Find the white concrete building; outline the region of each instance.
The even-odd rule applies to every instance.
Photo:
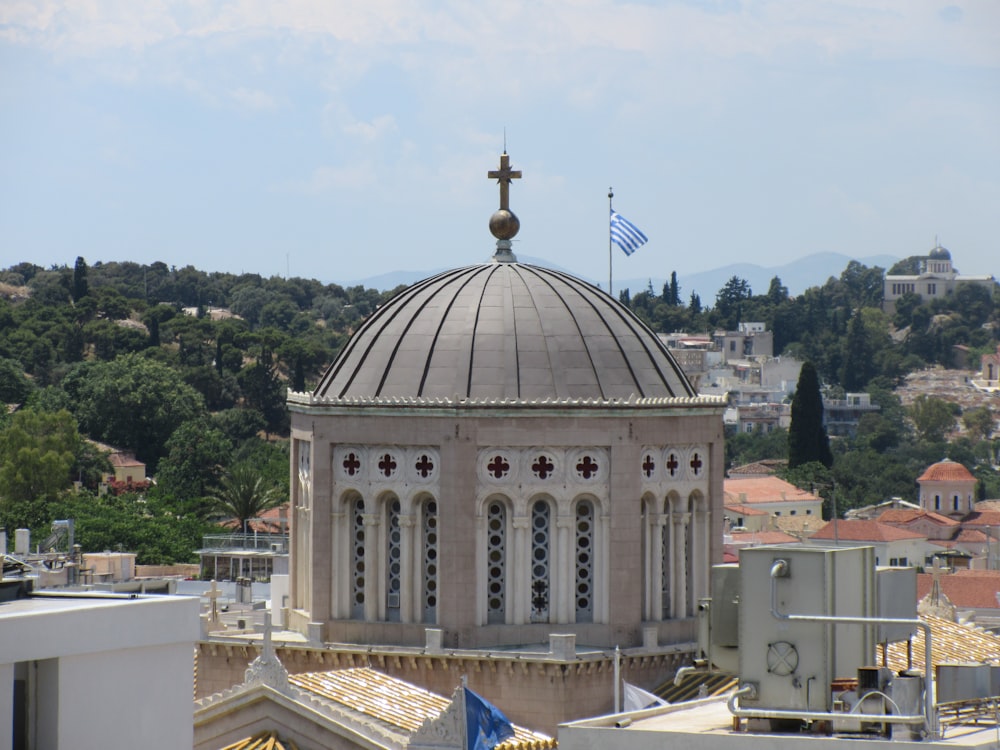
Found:
[[[132,598],[112,595],[42,594],[0,603],[0,726],[12,728],[0,734],[0,748],[59,750],[82,748],[143,748],[147,750],[175,750],[192,747],[193,652],[199,633],[199,599],[183,597]]]

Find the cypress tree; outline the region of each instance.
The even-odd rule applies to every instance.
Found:
[[[87,277],[88,268],[85,260],[82,256],[78,256],[75,263],[73,280],[72,295],[74,303],[88,295],[89,291]]]
[[[802,366],[791,408],[791,422],[788,435],[789,453],[789,468],[793,469],[809,462],[818,462],[829,468],[833,462],[829,441],[823,422],[823,407],[816,370],[812,362],[807,361]]]

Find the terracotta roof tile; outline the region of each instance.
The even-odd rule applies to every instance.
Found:
[[[963,526],[1000,526],[1000,511],[992,510],[977,510],[965,516],[962,522]]]
[[[828,524],[829,522],[816,515],[798,515],[794,516],[783,516],[775,518],[774,522],[780,530],[788,533],[811,536]]]
[[[963,571],[939,576],[941,590],[958,609],[1000,609],[996,596],[1000,588],[1000,571],[971,571],[967,573]],[[932,574],[918,574],[917,579],[918,600],[930,593],[933,578]],[[1000,657],[1000,649],[993,654],[995,658]]]
[[[730,469],[728,473],[730,477],[759,476],[765,476],[774,475],[776,471],[787,466],[787,460],[783,459],[766,459],[759,461],[750,463]]]
[[[784,532],[771,530],[773,531],[754,531],[734,532],[732,535],[733,543],[737,544],[758,546],[770,544],[785,544],[798,542],[799,539]]]
[[[930,511],[907,509],[888,509],[878,516],[878,521],[882,523],[897,524],[907,524],[919,519],[924,518],[932,522],[941,526],[956,526],[960,523],[955,520],[934,512]]]
[[[918,478],[917,482],[930,481],[943,481],[947,482],[964,481],[976,482],[975,478],[964,465],[946,458],[945,460],[934,464],[927,468],[923,474]]]
[[[749,516],[768,516],[769,512],[744,505],[726,505],[724,510]]]
[[[107,456],[108,461],[112,466],[121,468],[139,466],[143,467],[146,465],[142,462],[137,460],[133,455],[122,453],[112,453]]]
[[[967,529],[962,529],[954,539],[955,542],[970,543],[985,543],[987,540],[987,535],[983,531],[976,529]]]
[[[866,520],[839,520],[835,523],[831,522],[810,537],[813,539],[851,541],[885,542],[909,539],[923,539],[924,535],[876,521]]]
[[[724,479],[725,504],[770,503],[786,501],[790,502],[821,501],[820,497],[800,489],[776,476],[755,477],[730,479]]]

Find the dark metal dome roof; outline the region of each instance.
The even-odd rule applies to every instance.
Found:
[[[624,400],[631,398],[690,397],[697,395],[680,368],[658,337],[625,307],[598,288],[567,274],[520,263],[493,263],[449,271],[419,282],[397,295],[366,320],[322,378],[313,396],[332,399],[385,398],[503,399],[525,401],[552,399]]]
[[[950,251],[943,247],[938,245],[931,250],[928,257],[934,259],[946,259],[950,261],[951,257]]]

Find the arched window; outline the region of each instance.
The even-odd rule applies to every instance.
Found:
[[[532,505],[531,516],[531,562],[530,609],[532,622],[549,622],[550,582],[550,532],[551,511],[547,501],[537,501]]]
[[[352,555],[351,608],[351,617],[357,619],[364,619],[365,591],[365,564],[364,557],[365,545],[364,500],[356,497],[351,503]]]
[[[575,561],[576,577],[575,596],[576,622],[593,622],[594,614],[594,544],[595,540],[594,529],[595,518],[594,507],[590,501],[585,500],[577,503],[576,507],[575,546]]]
[[[422,587],[422,620],[426,623],[436,623],[436,618],[438,595],[438,529],[437,506],[435,500],[426,500],[422,507],[422,546],[423,550]]]
[[[386,503],[386,567],[385,571],[386,611],[386,619],[395,622],[400,622],[402,566],[401,533],[399,521],[400,503],[397,498],[390,498]]]
[[[505,623],[506,608],[507,510],[503,502],[493,501],[487,507],[487,541],[486,545],[487,559],[487,623]]]

